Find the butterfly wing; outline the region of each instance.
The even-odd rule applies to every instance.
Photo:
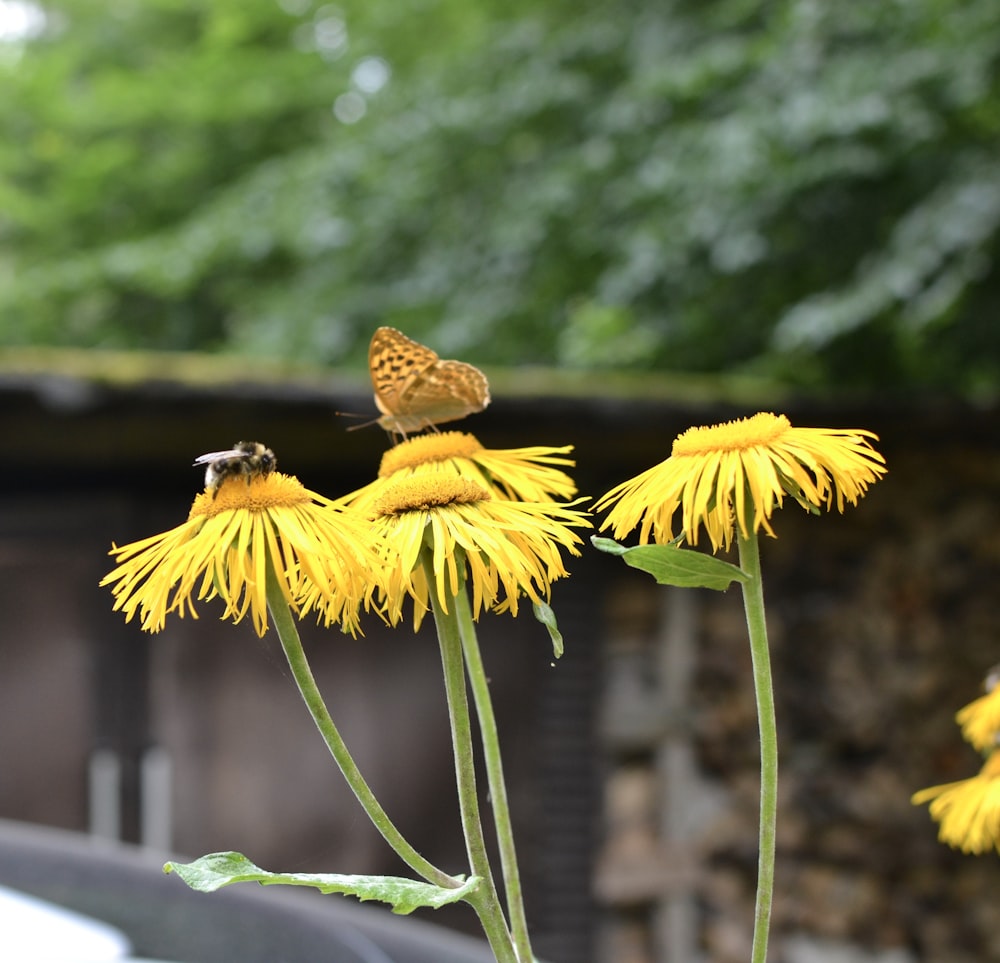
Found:
[[[456,361],[441,361],[435,352],[390,327],[379,327],[373,336],[369,352],[369,364],[374,390],[375,402],[382,415],[378,422],[385,429],[402,434],[460,418],[485,408],[490,399],[486,377],[474,366]]]
[[[413,380],[401,398],[401,408],[396,414],[396,421],[402,425],[402,430],[413,430],[459,419],[483,410],[489,403],[490,398],[487,380],[481,371],[470,364],[451,360],[438,362]]]
[[[399,411],[406,392],[415,379],[439,361],[438,355],[432,350],[409,338],[394,328],[384,326],[377,329],[372,338],[369,350],[369,365],[376,403],[383,415],[392,415]]]

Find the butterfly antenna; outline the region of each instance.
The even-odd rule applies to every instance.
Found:
[[[350,426],[345,430],[349,431],[358,430],[378,423],[379,419],[378,417]],[[338,417],[355,418],[366,418],[366,415],[358,413],[335,411],[334,415]]]

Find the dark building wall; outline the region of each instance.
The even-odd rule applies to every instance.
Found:
[[[346,433],[333,410],[368,410],[366,394],[353,389],[307,390],[295,385],[194,388],[168,383],[123,388],[86,384],[71,391],[22,380],[0,392],[0,434],[12,463],[0,480],[0,761],[0,816],[77,829],[88,827],[87,765],[95,747],[138,753],[154,744],[169,751],[174,847],[185,854],[237,848],[268,869],[400,872],[343,787],[297,696],[275,641],[219,621],[211,603],[151,639],[110,611],[111,593],[96,584],[110,566],[107,548],[180,523],[200,482],[192,457],[250,436],[277,449],[281,466],[324,494],[339,494],[372,478],[386,442],[378,428]],[[995,589],[1000,561],[1000,448],[989,409],[796,403],[785,406],[796,424],[873,428],[880,433],[891,471],[855,509],[814,518],[789,504],[762,548],[775,669],[782,761],[775,947],[802,937],[953,963],[1000,958],[990,891],[996,859],[961,857],[939,845],[925,810],[908,805],[913,789],[973,774],[977,763],[951,720],[1000,652]],[[529,618],[483,617],[483,645],[496,696],[539,951],[555,963],[674,963],[685,944],[715,963],[745,958],[756,861],[756,726],[739,595],[695,593],[689,610],[614,559],[587,547],[553,597],[567,637],[567,655],[553,667],[547,634]],[[361,640],[305,628],[307,650],[334,715],[392,816],[432,860],[461,865],[436,646],[432,633],[389,632],[371,619]],[[490,410],[462,424],[492,447],[573,443],[582,493],[593,495],[668,456],[671,439],[687,426],[753,413],[750,405],[497,392]],[[665,670],[689,673],[683,701],[671,694],[669,727],[661,717]],[[686,631],[689,649],[664,656],[665,638]],[[126,799],[124,830],[138,833],[138,801]],[[457,911],[433,918],[467,927],[472,921]]]
[[[792,504],[777,517],[776,538],[761,541],[780,742],[778,857],[772,945],[777,960],[955,961],[959,963],[1000,959],[996,902],[990,896],[997,879],[997,855],[965,856],[938,843],[926,806],[913,807],[908,798],[918,788],[974,776],[982,760],[961,738],[953,714],[981,693],[980,682],[1000,656],[1000,456],[990,435],[913,449],[884,434],[890,472],[854,510],[811,517]],[[620,573],[607,585],[608,627],[600,733],[606,761],[603,832],[596,870],[597,899],[606,907],[601,958],[628,963],[679,961],[701,955],[715,963],[745,960],[752,926],[759,782],[757,722],[740,592],[684,594],[694,598],[686,642],[680,644],[668,624],[679,598],[629,573]],[[690,688],[682,705],[664,715],[664,670],[679,644],[688,646]],[[679,747],[691,756],[685,791],[678,793],[664,759]],[[687,945],[676,943],[678,913],[693,928]]]

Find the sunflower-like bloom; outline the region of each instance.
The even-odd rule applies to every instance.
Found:
[[[696,543],[703,525],[714,550],[730,547],[737,526],[744,537],[762,528],[773,537],[769,520],[775,508],[781,506],[786,493],[810,510],[835,506],[842,512],[846,501],[855,505],[868,486],[885,474],[884,459],[867,441],[878,437],[863,429],[843,430],[793,427],[786,417],[762,412],[751,417],[711,427],[693,427],[676,438],[669,459],[608,491],[595,505],[597,511],[617,502],[600,527],[611,528],[618,539],[640,525],[640,542],[668,543],[674,539],[674,514],[681,509],[680,533],[689,544]]]
[[[155,633],[163,628],[168,613],[197,615],[193,601],[220,596],[226,607],[221,617],[238,623],[249,611],[259,636],[267,629],[266,577],[270,566],[288,603],[300,615],[314,610],[326,625],[339,621],[346,631],[357,632],[358,605],[369,602],[373,591],[372,573],[379,571],[379,557],[371,547],[370,531],[366,519],[332,505],[329,500],[305,489],[296,478],[274,472],[245,483],[241,478],[225,482],[214,495],[206,491],[195,498],[187,520],[174,529],[110,550],[119,565],[101,580],[101,586],[113,584],[114,610],[123,610],[127,622],[140,612],[142,629]]]
[[[398,623],[406,596],[413,597],[417,626],[428,610],[430,585],[420,558],[424,546],[430,547],[434,591],[445,612],[466,577],[471,582],[473,618],[484,608],[517,614],[519,597],[523,595],[538,603],[549,598],[551,582],[567,575],[559,549],[579,556],[580,539],[571,528],[591,526],[585,512],[549,501],[530,503],[497,498],[480,484],[449,473],[414,475],[387,486],[372,505],[373,529],[379,543],[387,546],[383,595],[388,619]]]
[[[915,793],[910,800],[915,804],[930,802],[929,813],[940,824],[938,840],[966,853],[981,854],[995,848],[1000,852],[1000,751],[995,751],[989,756],[978,775],[968,779],[928,788]]]
[[[995,669],[987,683],[989,692],[962,708],[956,715],[956,720],[962,730],[963,737],[980,752],[994,748],[998,743],[998,734],[1000,734],[1000,686],[993,677],[996,673]]]
[[[514,449],[487,449],[471,434],[453,431],[415,436],[385,451],[376,481],[339,500],[361,511],[368,511],[386,489],[401,479],[420,476],[456,476],[471,481],[502,499],[541,502],[572,497],[576,491],[575,483],[559,466],[571,467],[575,462],[565,456],[572,450],[572,445],[558,448],[539,446]]]

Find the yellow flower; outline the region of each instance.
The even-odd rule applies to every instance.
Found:
[[[995,848],[1000,852],[1000,752],[992,752],[977,777],[928,788],[915,793],[910,800],[916,805],[930,801],[929,814],[940,823],[939,840],[966,853],[981,854]]]
[[[128,622],[139,612],[143,629],[152,632],[162,630],[168,612],[197,616],[193,601],[219,596],[227,606],[221,617],[238,622],[250,611],[258,635],[267,629],[266,572],[270,561],[286,600],[299,615],[315,610],[324,623],[341,622],[347,631],[356,632],[359,604],[372,598],[371,573],[378,570],[377,555],[368,545],[371,540],[367,520],[333,506],[328,500],[305,489],[297,479],[277,472],[247,481],[240,479],[226,480],[214,495],[208,491],[196,496],[187,521],[172,530],[123,546],[114,546],[110,553],[119,564],[99,584],[113,584],[114,609],[123,611]]]
[[[457,476],[475,483],[502,499],[540,502],[572,497],[577,490],[573,480],[557,466],[572,466],[574,461],[564,456],[572,450],[572,445],[559,448],[540,446],[515,449],[487,449],[471,434],[454,431],[415,436],[384,452],[377,480],[339,501],[366,513],[387,487],[402,479],[424,475],[439,476]]]
[[[372,505],[374,533],[387,550],[384,596],[388,619],[398,622],[406,596],[414,598],[417,626],[429,608],[429,584],[419,555],[426,544],[431,552],[434,590],[446,612],[449,599],[457,593],[465,577],[472,583],[474,618],[485,608],[517,614],[519,596],[525,595],[535,603],[548,599],[552,581],[567,574],[559,551],[564,549],[577,556],[580,539],[570,528],[589,526],[585,512],[551,502],[530,503],[496,498],[480,484],[451,474],[419,474],[388,485]]]
[[[675,439],[669,459],[607,492],[594,507],[599,510],[617,502],[600,528],[612,527],[616,539],[640,525],[640,542],[669,543],[674,537],[674,514],[681,509],[680,533],[689,544],[696,544],[702,524],[715,551],[730,546],[737,525],[744,538],[761,527],[774,536],[768,519],[787,493],[806,508],[844,508],[845,501],[855,505],[868,486],[885,473],[884,459],[866,439],[878,439],[872,432],[859,429],[845,430],[792,427],[786,416],[763,413],[717,426],[691,428]]]
[[[995,671],[987,681],[988,693],[963,707],[956,715],[956,720],[962,729],[963,737],[978,750],[983,751],[991,749],[997,745],[1000,732],[1000,687],[994,677]]]

